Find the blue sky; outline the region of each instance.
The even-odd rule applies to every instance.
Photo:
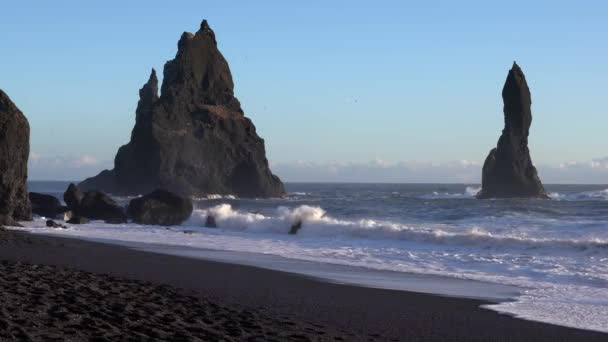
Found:
[[[602,1],[511,1],[494,4],[490,1],[350,1],[90,1],[26,1],[4,4],[0,17],[0,40],[2,47],[0,86],[27,115],[32,129],[30,175],[34,179],[79,179],[111,166],[116,149],[129,140],[139,89],[154,66],[159,72],[166,61],[174,57],[177,40],[183,31],[196,31],[203,17],[208,19],[234,75],[236,95],[266,141],[268,157],[277,173],[287,180],[333,180],[337,177],[360,181],[386,180],[386,168],[392,169],[396,181],[469,181],[480,178],[480,165],[497,140],[503,125],[501,89],[512,62],[516,59],[526,74],[532,93],[534,119],[529,142],[533,160],[552,182],[608,182],[608,172],[603,158],[608,156],[608,106],[604,103],[608,92],[608,5]]]

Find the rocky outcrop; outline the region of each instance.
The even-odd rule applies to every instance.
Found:
[[[176,57],[165,64],[160,98],[158,94],[158,80],[153,69],[149,79],[139,92],[140,98],[136,112],[136,122],[132,132],[130,142],[119,149],[115,159],[113,170],[105,170],[97,176],[86,180],[79,184],[80,189],[99,189],[113,194],[138,195],[161,188],[182,195],[233,194],[243,197],[271,197],[284,195],[284,188],[279,178],[271,173],[265,154],[264,140],[257,135],[255,126],[244,114],[239,102],[233,94],[234,85],[228,64],[218,49],[215,34],[204,20],[199,31],[194,34],[185,32],[180,38]]]
[[[27,119],[11,100],[6,93],[0,90],[0,225],[16,225],[18,221],[32,220],[32,212],[26,184],[27,178],[27,165],[29,154],[29,137],[30,131]]]
[[[71,217],[69,220],[65,221],[69,224],[86,224],[90,222],[87,218],[79,216],[73,216],[75,217]]]
[[[102,220],[108,223],[118,224],[127,222],[127,216],[124,209],[115,202],[111,197],[104,193],[99,191],[87,191],[83,195],[75,185],[71,184],[64,194],[64,200],[68,206],[72,213],[72,217],[67,223],[76,223],[83,218],[95,220]]]
[[[104,193],[99,191],[87,191],[84,195],[76,213],[77,216],[82,216],[94,220],[102,220],[108,223],[118,224],[127,222],[127,216],[123,208],[118,205],[111,197]]]
[[[63,206],[59,200],[55,196],[40,193],[30,192],[29,195],[30,203],[31,201],[32,212],[37,215],[50,218],[55,218],[62,217],[64,213],[70,210],[65,206]]]
[[[507,77],[502,93],[504,105],[504,114],[505,126],[498,141],[497,147],[491,150],[484,163],[482,173],[482,188],[476,197],[481,198],[546,197],[544,189],[531,160],[528,147],[528,135],[532,120],[531,107],[531,95],[524,74],[515,62]]]
[[[130,201],[128,208],[128,213],[134,222],[141,224],[152,225],[178,225],[188,219],[192,213],[193,209],[192,201],[189,198],[181,197],[168,191],[160,189],[141,197],[136,198]]]
[[[63,197],[66,204],[69,208],[73,211],[77,210],[81,202],[84,195],[83,194],[78,188],[75,184],[71,183],[66,190]]]
[[[65,225],[59,224],[56,222],[52,220],[47,220],[46,222],[46,226],[50,228],[59,228],[66,229],[67,227]]]

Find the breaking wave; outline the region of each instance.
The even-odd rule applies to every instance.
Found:
[[[213,215],[219,229],[252,233],[270,233],[287,234],[291,226],[297,222],[302,222],[302,228],[297,234],[303,238],[320,236],[335,237],[402,240],[421,243],[484,248],[507,249],[535,249],[578,252],[608,252],[608,240],[594,238],[590,239],[582,239],[538,238],[515,232],[503,234],[489,232],[481,227],[475,226],[460,228],[447,225],[434,224],[413,225],[370,219],[349,220],[333,218],[322,208],[317,206],[302,205],[294,208],[290,208],[282,206],[277,208],[272,212],[251,212],[236,210],[229,204],[222,204],[204,209],[197,209],[185,226],[203,227],[208,215]]]
[[[608,189],[604,189],[602,190],[588,191],[573,193],[567,193],[551,192],[548,194],[551,199],[556,200],[582,201],[600,200],[601,201],[608,200]]]

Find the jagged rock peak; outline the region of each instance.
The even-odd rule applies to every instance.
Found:
[[[207,30],[211,31],[211,29],[209,25],[207,20],[205,19],[204,18],[201,24],[200,29],[202,31],[207,31]]]
[[[204,19],[201,24],[200,26],[200,30],[196,33],[199,34],[203,34],[212,38],[213,42],[217,45],[217,41],[216,40],[214,31],[211,29],[206,19]]]
[[[158,81],[155,69],[153,67],[150,76],[148,80],[140,90],[139,93],[141,101],[149,102],[153,102],[158,99]]]
[[[532,163],[528,147],[528,135],[532,120],[530,91],[524,73],[515,61],[508,74],[502,91],[502,95],[504,104],[503,109],[505,126],[495,148],[491,150],[485,161],[482,172],[482,189],[476,197],[480,198],[535,197],[546,198],[544,188],[537,174],[537,170]]]
[[[165,63],[160,97],[157,96],[157,80],[153,71],[148,82],[141,88],[135,126],[132,131],[130,142],[119,149],[115,158],[115,168],[101,173],[78,184],[83,189],[98,189],[114,194],[136,195],[159,189],[167,190],[181,195],[234,194],[243,197],[263,197],[282,196],[285,191],[282,182],[270,171],[265,153],[264,140],[258,136],[254,125],[245,115],[233,91],[234,85],[229,66],[217,46],[214,32],[204,20],[196,34],[184,33],[180,38],[175,58]]]

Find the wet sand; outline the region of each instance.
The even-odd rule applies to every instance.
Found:
[[[484,301],[328,283],[298,275],[248,266],[144,252],[107,244],[0,230],[0,340],[31,340],[38,341],[59,340],[199,340],[270,341],[301,340],[352,341],[383,340],[406,341],[607,341],[608,335],[518,319],[480,308]]]

